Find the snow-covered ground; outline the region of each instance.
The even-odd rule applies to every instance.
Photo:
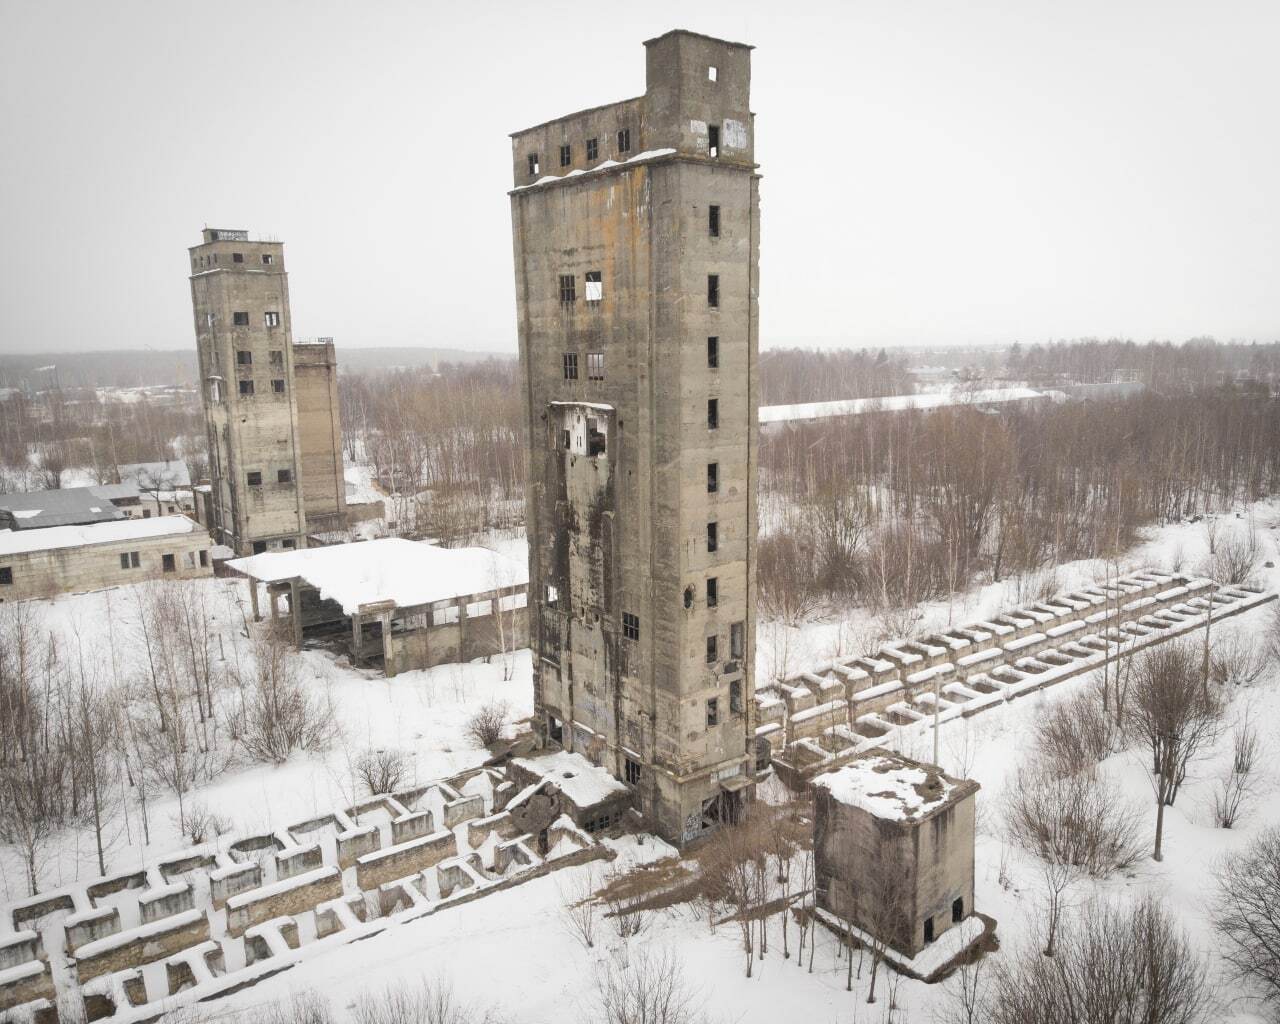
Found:
[[[621,940],[608,920],[599,921],[595,949],[584,948],[566,925],[560,908],[611,868],[597,864],[575,867],[410,923],[302,964],[218,1003],[217,1010],[250,1010],[300,989],[316,989],[339,1011],[364,993],[423,979],[449,982],[460,1000],[527,1022],[601,1019],[594,1007],[597,973],[623,950],[669,951],[715,1021],[931,1022],[948,997],[948,987],[903,980],[892,994],[882,975],[877,1005],[866,1005],[869,963],[849,994],[835,939],[820,929],[812,973],[783,956],[778,916],[770,924],[769,952],[746,980],[739,930],[731,924],[710,930],[704,913],[686,905],[653,912],[642,934]],[[282,767],[248,767],[226,774],[200,792],[208,806],[246,830],[275,827],[352,799],[351,760],[364,747],[395,746],[411,752],[416,779],[427,780],[479,763],[486,754],[464,738],[464,722],[475,705],[492,698],[509,700],[517,718],[532,710],[529,652],[520,652],[508,681],[498,663],[448,666],[386,680],[342,667],[324,653],[303,655],[313,686],[329,693],[339,707],[345,737],[328,753],[295,757]],[[1213,828],[1211,801],[1215,781],[1230,757],[1229,732],[1197,763],[1165,821],[1165,860],[1144,862],[1130,874],[1101,883],[1080,882],[1070,890],[1071,913],[1081,913],[1090,899],[1127,900],[1158,892],[1209,959],[1221,1021],[1248,1024],[1265,1019],[1238,986],[1225,982],[1207,912],[1215,859],[1280,820],[1280,763],[1264,757],[1259,788],[1239,826],[1229,831]],[[1029,943],[1043,912],[1038,864],[1002,839],[1001,796],[1017,781],[1032,722],[1049,704],[1068,698],[1087,683],[1079,678],[968,721],[957,720],[942,727],[943,766],[980,782],[975,909],[996,918],[1003,950]],[[791,671],[841,652],[855,652],[883,625],[870,615],[851,613],[794,629],[764,623],[759,630],[759,683],[768,682],[783,661]],[[1202,524],[1160,529],[1119,564],[1077,563],[1058,570],[1055,590],[1143,564],[1198,569],[1206,556],[1207,534]],[[922,607],[919,629],[976,619],[1029,596],[1043,581],[978,586],[962,599]],[[56,628],[101,639],[108,599],[119,617],[126,598],[118,591],[45,603],[44,619]],[[1272,754],[1280,748],[1280,674],[1273,669],[1264,680],[1233,695],[1231,716],[1249,714]],[[1132,750],[1114,755],[1102,766],[1119,798],[1133,802],[1153,825],[1154,800],[1142,758]],[[49,885],[95,874],[89,835],[68,836]],[[151,851],[119,842],[110,855],[114,871],[181,844],[174,825],[156,829]],[[237,635],[243,584],[210,581],[225,610],[220,628],[229,642]],[[674,852],[651,838],[620,840],[614,870]],[[1276,561],[1274,524],[1280,505],[1264,503],[1250,511],[1264,538],[1264,559]],[[1272,612],[1269,607],[1227,621],[1222,630],[1260,633]],[[18,863],[6,856],[1,880],[11,898],[23,892]],[[1280,587],[1280,569],[1266,568],[1259,581]],[[154,821],[168,823],[174,804],[154,810]],[[503,552],[518,557],[522,541],[506,541]],[[1233,517],[1222,522],[1221,532],[1246,525]]]

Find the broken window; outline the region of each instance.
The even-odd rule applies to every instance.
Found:
[[[683,595],[683,604],[685,609],[691,609],[694,601],[695,589],[691,584],[685,588]]]
[[[246,311],[237,311],[233,313],[233,325],[238,326],[249,326],[249,313]]]
[[[718,399],[709,399],[707,403],[707,421],[708,429],[718,429]]]
[[[707,464],[707,493],[718,493],[718,463],[713,462]]]
[[[558,743],[563,741],[563,727],[561,722],[556,716],[548,714],[548,735],[550,739]]]
[[[268,311],[264,313],[264,325],[269,328],[279,327],[280,323],[280,314],[275,311]]]
[[[736,622],[731,625],[730,630],[730,657],[733,659],[741,659],[744,654],[744,622]]]
[[[711,369],[719,369],[719,341],[718,337],[707,337],[707,366]]]
[[[176,571],[176,564],[175,555],[171,553],[166,553],[162,555],[162,571],[168,573]]]
[[[292,473],[290,469],[280,469],[277,473],[277,482],[281,484],[292,483]]]
[[[706,701],[706,724],[707,728],[715,727],[718,723],[719,718],[718,711],[718,698],[711,698]],[[714,660],[715,637],[708,637],[708,660],[709,662]]]
[[[706,544],[708,553],[713,553],[717,551],[718,547],[718,523],[714,522],[709,522],[706,526]]]
[[[273,393],[281,394],[285,392],[285,381],[282,379],[273,379],[272,382]]]
[[[559,293],[561,303],[573,303],[576,299],[576,285],[574,275],[559,275]]]
[[[710,205],[709,210],[708,227],[710,237],[719,237],[720,233],[720,207],[717,205]]]
[[[252,397],[255,393],[253,380],[242,380],[238,382],[239,384],[239,395],[246,397]]]
[[[530,153],[527,158],[528,164],[528,172],[531,177],[536,177],[539,173],[539,162],[537,153]]]
[[[716,66],[708,66],[707,71],[708,80],[712,82],[718,82],[718,70]]]
[[[718,603],[718,578],[711,577],[706,580],[706,603],[708,608],[716,607]]]
[[[708,150],[709,156],[713,158],[717,157],[720,143],[720,133],[719,126],[711,124],[708,128]]]
[[[566,167],[572,163],[571,148],[571,144],[565,144],[560,146],[560,167]]]
[[[253,554],[264,553],[267,549],[267,542],[263,541],[255,541],[252,545],[252,550]]]
[[[957,897],[952,904],[952,919],[953,923],[958,923],[964,920],[964,902],[962,897]]]
[[[578,355],[575,353],[564,353],[562,358],[563,362],[563,375],[565,380],[578,380]]]
[[[562,430],[562,444],[564,449],[568,451],[571,447],[571,432],[567,429]]]
[[[287,538],[281,541],[281,547],[285,549],[296,549],[296,540],[292,538]]]
[[[714,308],[719,306],[719,276],[716,274],[709,274],[707,280],[707,305]]]
[[[273,258],[272,254],[268,253],[264,253],[261,257],[261,261],[263,265],[271,265],[273,262]]]
[[[244,262],[244,257],[243,253],[236,252],[232,254],[233,262],[238,264]]]
[[[622,618],[623,635],[627,639],[638,641],[640,637],[640,630],[639,617],[631,613],[623,613]]]
[[[269,361],[272,366],[283,366],[284,362],[284,354],[282,350],[271,350],[269,354]]]
[[[597,428],[597,419],[588,417],[586,421],[587,429],[587,452],[590,457],[606,454],[606,435]]]
[[[604,368],[604,353],[587,353],[587,379],[595,381],[602,381],[605,379]]]
[[[236,360],[238,365],[252,365],[252,352],[247,350],[238,350],[236,354]]]
[[[625,780],[629,785],[639,785],[641,770],[639,764],[630,758],[625,758],[624,768]]]
[[[250,486],[260,486],[262,483],[262,475],[260,471],[249,471],[247,474],[247,484]]]
[[[742,691],[742,684],[741,680],[733,680],[730,684],[730,710],[732,714],[743,714]]]
[[[588,271],[585,276],[585,300],[588,302],[597,302],[602,301],[603,291],[601,271]]]
[[[586,158],[589,160],[595,160],[598,156],[598,138],[592,138],[587,140],[586,145]]]
[[[629,128],[618,129],[617,136],[617,149],[619,153],[628,152],[631,148],[631,140]]]

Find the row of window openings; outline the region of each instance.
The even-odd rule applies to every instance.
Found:
[[[237,350],[236,355],[236,361],[238,366],[249,366],[253,364],[253,354],[251,350]],[[284,352],[281,350],[271,350],[269,353],[269,362],[272,367],[283,367],[284,363]]]
[[[268,551],[268,541],[254,541],[252,544],[252,553],[256,555]],[[286,538],[281,540],[281,548],[291,550],[296,548],[296,540],[292,538]]]
[[[253,397],[256,393],[254,380],[239,380],[238,385],[238,392],[241,397]],[[272,392],[276,394],[283,394],[286,390],[286,383],[284,379],[271,379]],[[211,397],[214,402],[220,401],[220,389],[217,382],[213,382],[211,389]]]
[[[618,129],[616,136],[616,153],[621,154],[631,151],[631,137],[629,128]],[[560,167],[569,167],[572,163],[572,144],[562,144],[559,148],[559,155]],[[586,158],[589,162],[599,158],[599,139],[597,137],[586,140]],[[540,172],[540,162],[538,153],[531,153],[527,156],[529,177],[536,177]]]
[[[740,660],[744,654],[744,623],[736,622],[730,625],[730,641],[729,656],[731,660]],[[640,641],[640,621],[638,615],[623,612],[622,618],[623,638],[634,641]],[[707,644],[707,662],[712,663],[718,660],[718,636],[711,635],[706,638]],[[708,594],[713,593],[717,583],[716,578],[708,578]],[[709,600],[709,606],[714,606],[714,600]]]
[[[586,360],[587,379],[594,381],[603,381],[605,377],[603,353],[586,353]],[[563,374],[565,380],[579,380],[579,357],[577,353],[564,353],[563,358]]]
[[[186,552],[184,559],[187,568],[195,568],[197,564],[201,567],[208,567],[208,550],[201,550],[197,552]],[[119,554],[120,565],[121,569],[137,569],[141,567],[140,552],[132,551]],[[176,572],[176,556],[171,553],[162,554],[162,571],[167,572]],[[4,581],[0,576],[0,582],[10,582],[12,580]]]
[[[262,471],[249,471],[247,474],[247,484],[250,486],[261,486],[263,482]],[[277,471],[277,478],[276,482],[279,484],[287,484],[292,483],[292,471],[288,469],[281,469]]]
[[[211,255],[203,255],[196,260],[194,265],[204,266],[215,265],[219,263],[218,254],[215,253]],[[264,265],[271,265],[273,262],[273,255],[269,253],[262,253],[260,262]],[[232,253],[232,262],[236,264],[243,264],[245,261],[243,253]]]

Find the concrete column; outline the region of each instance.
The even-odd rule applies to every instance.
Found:
[[[279,615],[278,601],[279,597],[279,592],[268,587],[268,596],[270,608],[270,616],[274,627],[278,623]]]
[[[290,582],[290,613],[292,622],[294,642],[296,649],[301,650],[303,637],[300,601],[300,587],[297,579]]]
[[[466,598],[455,599],[455,604],[458,610],[459,649],[459,658],[464,664],[469,660],[466,649],[466,637],[467,603]]]
[[[258,581],[251,577],[248,580],[253,618],[255,622],[261,621],[258,594]]]
[[[353,663],[358,665],[362,654],[362,625],[361,616],[358,612],[351,616],[353,635],[352,639],[353,647]]]
[[[381,615],[384,667],[384,676],[390,678],[396,675],[393,640],[391,628],[391,612],[385,612]]]

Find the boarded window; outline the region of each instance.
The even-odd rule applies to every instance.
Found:
[[[572,163],[571,145],[565,144],[560,147],[560,167],[566,167]]]
[[[719,276],[716,274],[709,274],[707,280],[707,305],[714,308],[720,305]]]
[[[269,358],[271,366],[283,366],[284,362],[284,354],[282,350],[272,350],[269,354]]]
[[[586,145],[586,158],[589,160],[594,160],[598,158],[598,138],[592,138],[587,140]]]
[[[578,380],[578,355],[575,353],[564,353],[562,357],[563,363],[563,375],[565,380]]]
[[[559,294],[561,303],[571,303],[576,301],[576,284],[574,275],[559,275]]]
[[[707,493],[718,493],[718,463],[713,462],[707,464]]]
[[[585,299],[589,302],[597,302],[602,301],[603,294],[602,275],[600,271],[588,271],[585,276]]]
[[[719,341],[718,337],[707,337],[707,366],[711,369],[719,369]]]
[[[629,128],[618,129],[617,136],[617,152],[622,153],[629,152],[631,148],[631,138]]]
[[[211,401],[216,403],[221,401],[221,391],[220,382],[215,380],[211,382],[209,392]]]
[[[603,381],[605,378],[604,363],[604,353],[587,353],[587,376],[589,380],[598,381]]]
[[[712,204],[709,208],[708,228],[710,237],[719,237],[720,233],[720,207]]]
[[[639,617],[630,613],[623,613],[622,618],[623,635],[627,639],[639,641],[640,636],[640,628]]]

